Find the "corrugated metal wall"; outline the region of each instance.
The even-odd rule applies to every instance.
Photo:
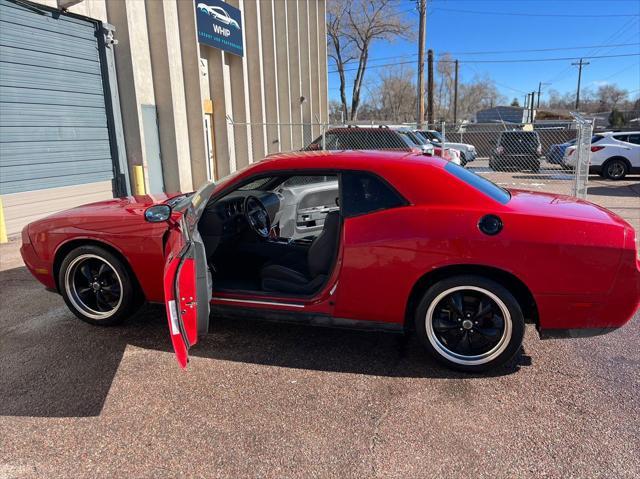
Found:
[[[6,0],[0,0],[0,194],[5,195],[29,191],[113,180],[114,166],[110,145],[96,26],[96,23],[44,10],[34,9]]]

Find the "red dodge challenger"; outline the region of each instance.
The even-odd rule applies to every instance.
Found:
[[[626,324],[640,305],[640,269],[633,228],[618,216],[593,204],[564,196],[503,189],[463,168],[439,158],[396,152],[299,152],[268,157],[215,184],[207,184],[195,193],[115,199],[71,209],[32,223],[23,229],[21,253],[28,268],[45,286],[60,293],[71,311],[83,321],[98,325],[112,325],[125,320],[142,302],[165,302],[171,339],[180,366],[186,367],[189,351],[208,330],[210,315],[300,322],[328,326],[414,332],[432,355],[448,367],[468,371],[485,371],[505,363],[520,350],[526,322],[535,324],[542,338],[587,336],[605,333]]]

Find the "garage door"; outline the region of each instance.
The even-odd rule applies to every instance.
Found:
[[[0,0],[0,192],[3,200],[9,233],[15,232],[24,223],[53,211],[89,201],[113,196],[114,163],[107,116],[97,23],[19,2]]]

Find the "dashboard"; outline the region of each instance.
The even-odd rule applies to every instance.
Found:
[[[247,196],[253,196],[262,202],[268,213],[272,224],[280,206],[280,199],[275,193],[256,190],[247,190],[245,191],[235,191],[224,198],[215,202],[207,206],[199,222],[199,230],[202,236],[217,236],[222,241],[239,235],[249,228],[244,213],[245,203]]]

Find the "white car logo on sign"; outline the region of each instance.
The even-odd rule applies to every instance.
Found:
[[[230,16],[223,8],[216,6],[209,6],[203,3],[199,3],[197,7],[199,10],[213,17],[214,20],[223,24],[232,26],[237,29],[240,29],[238,22],[232,18]],[[229,36],[231,32],[227,29],[222,28],[214,26],[214,31],[225,36]]]

